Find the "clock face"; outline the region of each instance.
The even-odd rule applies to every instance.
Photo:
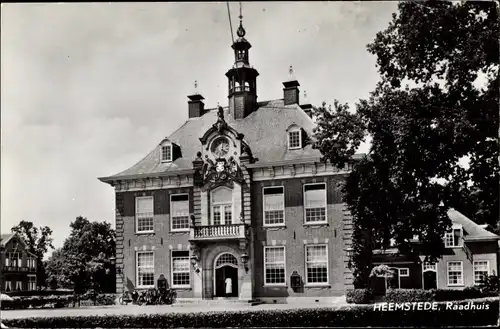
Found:
[[[217,139],[212,143],[211,149],[212,153],[217,157],[224,157],[229,151],[229,142],[226,138],[222,137]]]

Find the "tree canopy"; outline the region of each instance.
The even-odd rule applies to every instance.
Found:
[[[378,70],[382,78],[368,99],[358,101],[354,112],[335,101],[333,110],[323,106],[315,111],[317,126],[315,147],[321,151],[325,158],[338,165],[348,161],[361,141],[368,135],[371,139],[370,153],[355,166],[344,187],[344,200],[352,214],[354,222],[352,263],[356,282],[365,283],[371,269],[371,251],[377,242],[387,246],[389,239],[394,238],[403,252],[412,250],[410,240],[416,235],[422,243],[423,253],[433,260],[441,256],[444,250],[442,238],[451,223],[445,212],[452,206],[477,222],[498,226],[499,211],[498,194],[499,179],[498,114],[499,89],[498,80],[499,56],[498,31],[498,10],[494,2],[468,2],[458,3],[427,1],[423,2],[401,2],[388,27],[377,34],[373,42],[367,46],[369,52],[376,56]]]

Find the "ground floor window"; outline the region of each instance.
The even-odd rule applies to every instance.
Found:
[[[16,290],[18,291],[22,290],[22,281],[16,281]]]
[[[137,271],[136,273],[137,283],[137,287],[141,288],[150,287],[154,287],[154,252],[137,252],[137,262],[136,267]]]
[[[328,258],[327,245],[314,245],[310,246],[306,246],[306,284],[324,284],[328,283]]]
[[[28,278],[28,290],[34,291],[35,289],[36,291],[36,275],[29,275]]]
[[[264,258],[265,284],[268,285],[284,285],[286,281],[285,276],[285,247],[281,246],[273,247],[265,247],[264,250],[265,257]]]
[[[5,291],[10,292],[8,291],[12,291],[12,281],[5,281]]]
[[[489,275],[489,262],[487,261],[474,261],[474,284],[478,285],[479,284]]]
[[[456,286],[463,285],[463,262],[461,261],[455,261],[451,262],[447,262],[448,281],[448,285],[451,286]]]
[[[190,270],[189,251],[172,251],[172,287],[190,287]]]

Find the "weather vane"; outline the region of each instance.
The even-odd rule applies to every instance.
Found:
[[[240,8],[240,16],[239,14],[240,23],[241,23],[243,15],[242,17],[242,3],[240,0],[239,4]]]
[[[292,65],[290,65],[289,70],[290,77],[292,77],[293,73],[293,69]]]

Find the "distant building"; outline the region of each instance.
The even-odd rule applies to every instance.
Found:
[[[164,274],[172,288],[176,289],[180,298],[212,299],[217,298],[259,299],[279,302],[291,298],[306,297],[312,300],[327,299],[344,295],[346,289],[352,287],[352,275],[347,266],[347,253],[350,247],[351,221],[342,204],[340,185],[352,167],[336,168],[320,160],[320,152],[312,148],[313,122],[310,116],[312,105],[299,103],[299,82],[293,78],[284,82],[282,99],[257,101],[257,70],[249,64],[250,43],[245,39],[245,31],[240,21],[237,40],[233,43],[235,62],[226,73],[228,84],[228,106],[205,110],[201,94],[190,94],[187,109],[189,119],[172,134],[164,139],[148,154],[132,167],[118,174],[100,179],[114,187],[116,199],[117,269],[117,293],[127,289],[143,289],[155,286],[158,278]],[[231,278],[231,293],[226,293],[226,278]]]
[[[36,290],[37,286],[37,257],[28,251],[26,244],[20,236],[16,233],[12,233],[10,234],[2,234],[0,238],[0,274],[0,288],[2,292],[6,292],[26,290]]]
[[[485,229],[454,209],[450,209],[447,214],[452,222],[452,229],[444,235],[446,251],[442,258],[435,264],[424,263],[424,255],[419,254],[418,239],[413,240],[416,252],[408,255],[400,254],[398,248],[394,247],[383,250],[374,250],[374,265],[385,264],[393,268],[395,275],[390,284],[393,288],[418,288],[431,289],[435,288],[446,289],[462,289],[478,284],[485,275],[499,274],[499,236]]]

